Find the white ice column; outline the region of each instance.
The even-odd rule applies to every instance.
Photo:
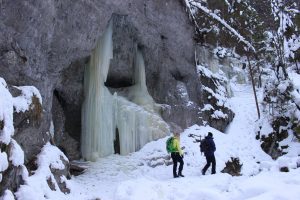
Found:
[[[103,84],[106,80],[110,62],[110,60],[113,56],[112,33],[112,23],[110,23],[104,34],[97,44],[97,45],[90,58],[89,64],[85,67],[84,84],[84,100],[82,110],[82,125],[81,148],[82,154],[85,159],[94,161],[99,157],[107,156],[113,153],[114,130],[115,126],[112,119],[113,113],[113,97],[109,91]]]
[[[110,23],[102,38],[99,41],[95,49],[90,58],[89,65],[85,68],[84,83],[84,100],[82,110],[82,124],[81,149],[83,158],[94,161],[99,157],[103,157],[114,153],[114,141],[116,137],[116,128],[119,133],[119,139],[120,153],[123,155],[139,150],[142,146],[151,141],[162,137],[169,133],[169,127],[159,115],[156,111],[157,106],[147,90],[145,68],[144,60],[141,52],[136,49],[134,64],[135,73],[134,78],[135,82],[134,86],[127,88],[128,92],[126,97],[118,96],[116,92],[113,96],[104,84],[106,80],[109,68],[110,61],[113,56],[112,31],[112,23]]]
[[[159,139],[169,133],[169,128],[165,121],[162,119],[156,111],[157,106],[153,99],[148,92],[146,84],[146,80],[145,67],[144,60],[142,54],[139,50],[136,50],[135,63],[135,85],[129,89],[129,100],[122,97],[118,97],[117,104],[116,124],[118,128],[120,135],[120,144],[121,154],[125,155],[131,152],[138,150],[147,143],[153,140]]]

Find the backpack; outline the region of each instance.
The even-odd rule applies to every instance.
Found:
[[[166,144],[166,149],[168,153],[171,153],[173,150],[173,143],[174,137],[171,137],[167,139]]]
[[[207,140],[208,139],[204,139],[200,141],[200,150],[201,154],[203,151],[204,153],[208,151],[209,149],[209,144]]]

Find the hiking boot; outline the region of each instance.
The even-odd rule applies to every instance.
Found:
[[[201,171],[203,176],[204,174],[205,176],[205,173],[203,169]]]
[[[179,176],[177,175],[172,176],[175,178],[179,178]]]
[[[216,174],[216,172],[212,172],[211,174]]]
[[[178,176],[182,177],[186,177],[184,175],[180,173]]]

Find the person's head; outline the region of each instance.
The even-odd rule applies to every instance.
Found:
[[[208,132],[208,136],[211,137],[213,137],[213,134],[210,132]]]
[[[180,137],[180,133],[178,132],[174,132],[174,136],[178,138]]]

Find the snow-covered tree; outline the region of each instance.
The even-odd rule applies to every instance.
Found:
[[[299,74],[300,48],[300,36],[299,32],[300,22],[300,3],[292,0],[262,0],[258,1],[242,0],[184,0],[191,17],[195,24],[196,30],[195,38],[200,44],[217,46],[217,50],[224,47],[237,53],[241,56],[241,60],[244,64],[244,69],[248,71],[253,84],[254,96],[256,93],[255,85],[262,86],[262,75],[264,75],[264,84],[263,117],[270,119],[269,123],[273,128],[274,132],[270,133],[270,138],[272,138],[270,149],[266,150],[267,153],[274,152],[273,148],[278,141],[287,137],[287,130],[292,130],[293,120],[300,124],[300,119],[299,110],[300,106],[299,93],[294,87],[292,82],[289,78],[289,73],[295,69]],[[281,150],[276,151],[276,157],[281,154]],[[286,125],[286,129],[278,128]],[[260,112],[257,104],[258,116]]]

